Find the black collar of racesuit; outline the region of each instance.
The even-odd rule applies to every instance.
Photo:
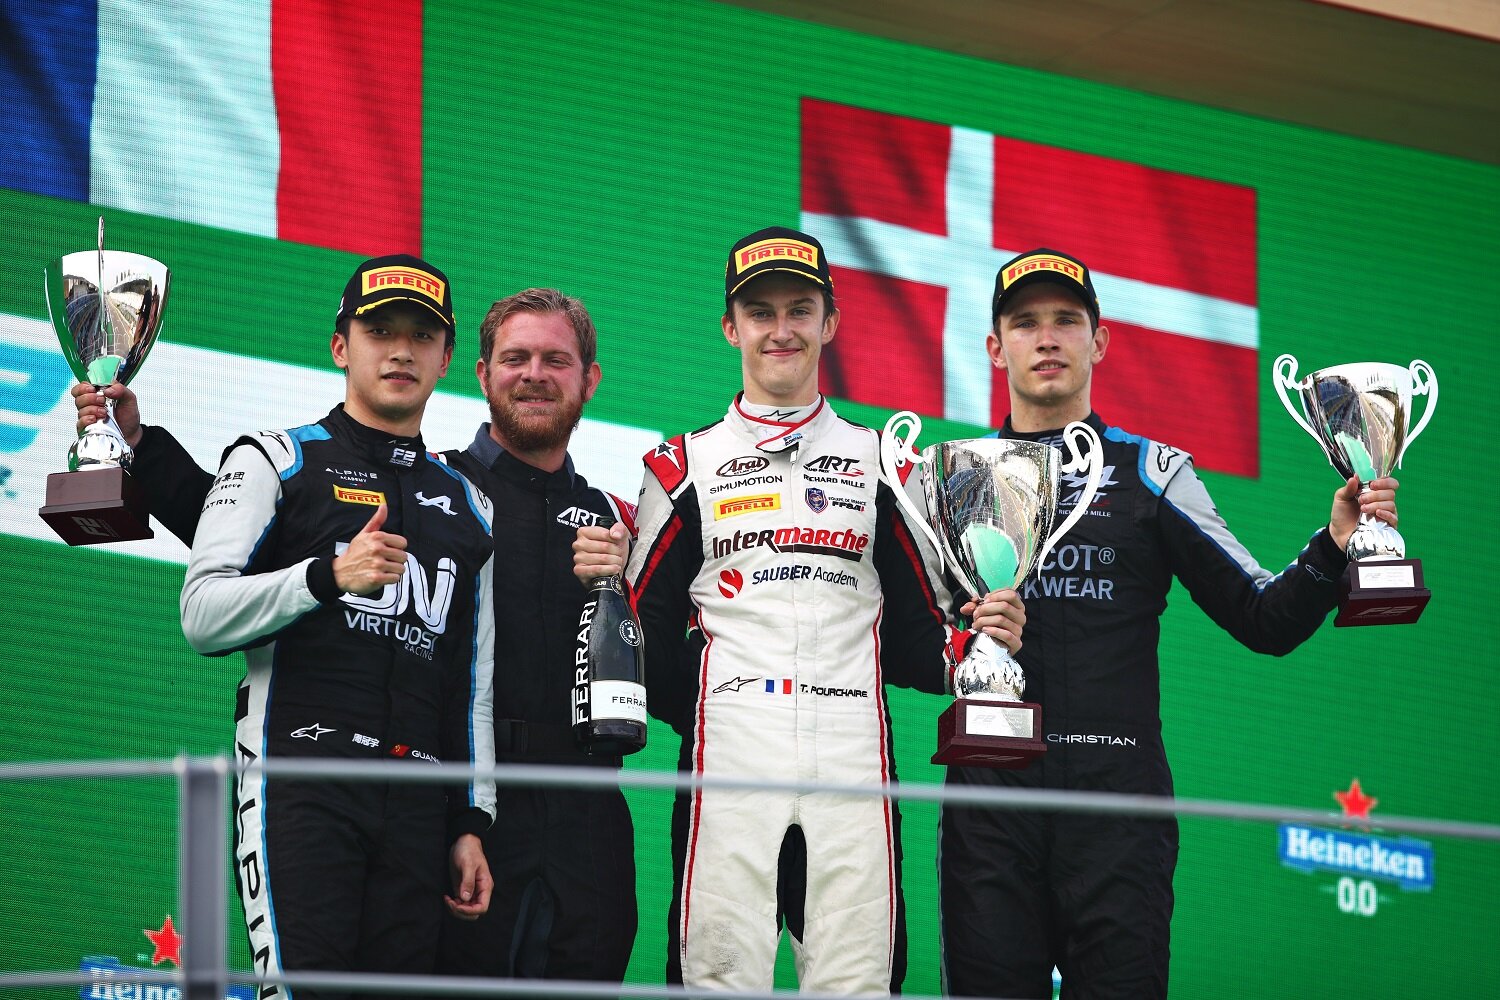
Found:
[[[389,466],[396,472],[405,471],[426,460],[426,451],[421,436],[400,436],[362,424],[347,414],[342,403],[329,412],[327,420],[331,430],[355,450],[376,465]]]
[[[1033,432],[1019,432],[1013,429],[1010,415],[1007,415],[998,436],[1002,438],[1034,441],[1061,448],[1063,444],[1063,428],[1056,428]],[[1092,412],[1082,421],[1089,425],[1102,437],[1107,426],[1096,412]]]
[[[484,466],[515,485],[539,492],[572,492],[576,484],[575,469],[570,455],[565,455],[564,465],[554,472],[545,471],[527,463],[508,452],[490,436],[490,423],[481,424],[467,452]]]

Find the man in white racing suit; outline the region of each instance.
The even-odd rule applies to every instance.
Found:
[[[672,438],[649,453],[638,518],[639,538],[627,570],[646,636],[650,705],[684,737],[681,767],[696,774],[872,787],[894,779],[885,683],[941,693],[948,687],[948,666],[973,636],[945,624],[945,589],[933,585],[935,557],[907,524],[880,474],[878,433],[840,418],[818,392],[819,355],[839,325],[828,264],[816,239],[776,226],[738,241],[728,259],[723,335],[741,352],[744,388],[721,419],[701,430]],[[906,967],[898,817],[894,804],[882,797],[710,788],[679,797],[673,823],[675,892],[667,977],[694,987],[769,990],[782,918],[791,932],[803,990],[880,995],[898,989]],[[1003,591],[964,606],[977,628],[1016,648],[1025,615],[1014,592]]]

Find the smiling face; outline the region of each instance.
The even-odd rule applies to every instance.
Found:
[[[562,465],[571,432],[579,421],[584,404],[593,396],[602,375],[598,363],[584,364],[580,356],[579,339],[566,314],[559,312],[514,312],[496,329],[490,358],[481,361],[476,369],[490,407],[492,436],[509,452],[539,468],[554,470]]]
[[[1071,420],[1081,420],[1089,414],[1092,367],[1104,358],[1110,334],[1105,326],[1093,328],[1091,317],[1082,300],[1057,283],[1043,281],[1021,290],[1006,306],[985,344],[993,364],[1007,373],[1011,404],[1012,427],[1023,432],[1061,428]]]
[[[347,334],[334,333],[330,346],[335,364],[347,374],[345,408],[350,416],[362,424],[405,437],[419,433],[422,414],[438,380],[446,374],[452,351],[448,329],[432,311],[413,304],[397,302],[349,319]]]
[[[807,279],[783,272],[770,272],[754,279],[732,300],[731,311],[722,318],[724,337],[741,351],[745,399],[754,404],[801,406],[813,402],[818,392],[818,365],[823,345],[832,340],[838,325],[839,311],[827,307],[822,289]]]

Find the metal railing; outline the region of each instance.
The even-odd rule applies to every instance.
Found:
[[[329,972],[282,972],[272,976],[232,971],[228,968],[229,781],[240,775],[451,785],[491,776],[498,785],[610,789],[624,787],[689,791],[700,789],[768,790],[800,794],[815,793],[997,808],[1162,817],[1191,816],[1265,823],[1336,823],[1342,826],[1500,843],[1500,824],[1382,815],[1378,822],[1363,822],[1329,811],[1212,800],[1045,789],[907,784],[855,785],[695,776],[687,773],[508,764],[486,769],[448,763],[413,768],[409,762],[271,758],[237,767],[228,757],[178,757],[166,760],[49,762],[0,765],[0,781],[175,777],[179,786],[178,825],[179,912],[184,943],[181,968],[173,973],[123,968],[109,971],[110,983],[176,987],[186,1000],[223,1000],[230,984],[283,984],[295,988],[324,988],[375,994],[425,994],[435,996],[592,997],[686,997],[703,995],[680,987],[567,981]],[[100,981],[94,972],[0,973],[0,992],[16,988],[87,986]],[[716,992],[712,995],[737,1000],[778,1000],[785,992]],[[804,999],[819,1000],[824,994],[803,994]]]

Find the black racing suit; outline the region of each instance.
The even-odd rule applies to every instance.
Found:
[[[504,786],[499,791],[500,808],[496,823],[485,835],[485,850],[496,884],[489,912],[476,923],[446,919],[438,966],[443,971],[472,975],[623,980],[637,929],[633,827],[627,804],[621,792]],[[620,767],[619,757],[586,755],[575,745],[570,726],[574,641],[586,593],[572,573],[572,545],[578,526],[620,520],[634,533],[634,506],[588,485],[569,460],[563,470],[548,474],[507,454],[491,439],[485,423],[466,452],[445,452],[447,459],[491,498],[495,510],[494,543],[498,558],[494,584],[494,623],[500,666],[495,675],[496,749],[500,761]],[[163,428],[148,426],[136,451],[134,475],[148,490],[152,515],[177,536],[191,542],[201,501],[212,479]]]
[[[424,452],[420,438],[395,437],[357,423],[339,407],[314,425],[244,436],[229,448],[203,503],[182,595],[183,632],[198,651],[214,657],[244,649],[247,669],[236,699],[236,758],[244,764],[269,756],[407,760],[419,767],[445,759],[487,767],[493,764],[490,504],[474,484]],[[494,816],[494,786],[487,779],[452,789],[426,784],[296,780],[244,773],[236,785],[235,829],[236,869],[256,969],[430,973],[439,936],[448,843],[465,833],[482,834]],[[383,503],[389,511],[382,530],[406,537],[406,565],[401,580],[363,598],[338,590],[332,563]]]
[[[501,786],[497,822],[485,836],[485,849],[496,884],[491,910],[477,922],[446,921],[439,968],[458,974],[617,981],[624,978],[637,928],[633,824],[621,791]],[[634,506],[587,484],[568,459],[563,468],[549,474],[516,458],[493,441],[486,423],[465,452],[448,452],[452,464],[481,486],[494,502],[497,560],[494,608],[496,640],[503,666],[496,674],[496,746],[500,761],[619,768],[619,756],[590,756],[577,746],[570,726],[576,635],[587,592],[574,575],[572,544],[579,526],[621,522],[634,534]]]
[[[1174,575],[1215,622],[1252,650],[1283,656],[1311,635],[1332,607],[1347,558],[1322,528],[1289,568],[1275,576],[1258,566],[1221,520],[1185,452],[1112,428],[1089,416],[1106,449],[1100,489],[1086,514],[1019,590],[1027,610],[1024,644],[1017,657],[1026,672],[1025,700],[1041,704],[1048,751],[1024,770],[950,767],[949,783],[1089,790],[1171,796],[1174,788],[1161,737],[1158,660],[1159,619]],[[1160,997],[1167,994],[1169,932],[1178,841],[1176,820],[945,806],[941,817],[940,869],[945,991],[953,995],[1051,997],[1053,965],[1061,970],[1067,998]],[[1083,479],[1064,475],[1057,518],[1070,513],[1080,495]],[[1015,434],[1008,425],[996,436],[1060,443],[1060,432]]]

